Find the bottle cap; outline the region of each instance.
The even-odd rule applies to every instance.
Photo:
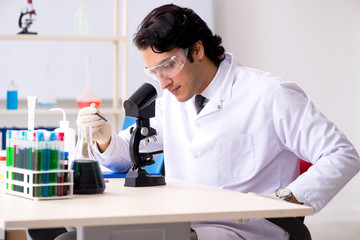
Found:
[[[58,134],[59,138],[60,141],[64,141],[64,133],[63,132],[59,132]]]

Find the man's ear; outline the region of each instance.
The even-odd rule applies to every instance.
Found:
[[[192,45],[192,50],[193,58],[200,60],[204,58],[205,53],[204,52],[204,47],[201,40],[200,40],[196,42]]]

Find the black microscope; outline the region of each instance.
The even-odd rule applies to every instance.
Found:
[[[129,117],[137,118],[136,122],[136,126],[131,128],[130,131],[131,135],[129,147],[131,160],[133,165],[127,174],[125,180],[125,186],[133,187],[165,185],[165,178],[161,175],[150,175],[143,167],[156,163],[153,159],[153,155],[162,153],[162,150],[151,152],[139,152],[139,145],[141,140],[148,141],[156,136],[157,132],[154,128],[150,127],[150,118],[155,117],[155,102],[157,95],[156,89],[150,83],[144,83],[129,99],[124,102],[125,115]]]

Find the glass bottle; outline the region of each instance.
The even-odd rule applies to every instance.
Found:
[[[78,96],[76,102],[79,109],[86,107],[88,107],[93,103],[95,103],[97,106],[99,108],[101,104],[101,100],[99,96],[91,89],[90,82],[90,67],[91,59],[89,58],[85,58],[86,66],[86,87],[84,91],[82,92],[80,96]]]
[[[88,15],[83,6],[81,5],[80,5],[78,10],[76,11],[75,16],[76,21],[75,26],[76,35],[80,35],[84,36],[88,35]]]
[[[56,105],[57,101],[55,97],[54,98],[50,92],[50,76],[49,78],[50,70],[50,64],[46,64],[46,76],[45,89],[43,93],[38,99],[38,103],[37,103],[39,108],[47,109],[54,108]]]
[[[91,125],[79,125],[78,132],[78,141],[76,147],[74,160],[72,164],[72,168],[74,171],[74,194],[91,194],[100,193],[104,192],[105,188],[105,184],[101,170],[98,162],[95,158],[91,130]]]
[[[16,84],[15,85],[14,80],[11,80],[11,81],[8,87],[7,91],[6,108],[9,110],[16,110],[18,107],[18,92]]]

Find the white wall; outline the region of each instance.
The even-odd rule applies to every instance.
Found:
[[[360,106],[360,67],[360,1],[352,0],[319,0],[315,1],[311,0],[250,0],[214,0],[215,16],[215,31],[223,37],[223,44],[228,52],[232,52],[239,61],[244,65],[267,70],[288,80],[294,81],[306,91],[317,107],[343,131],[354,144],[356,148],[360,151],[360,139],[359,128],[360,116],[359,112]],[[355,220],[360,221],[358,203],[360,199],[360,179],[358,175],[317,217],[307,218],[311,221],[321,221]],[[336,239],[349,239],[345,237]]]

